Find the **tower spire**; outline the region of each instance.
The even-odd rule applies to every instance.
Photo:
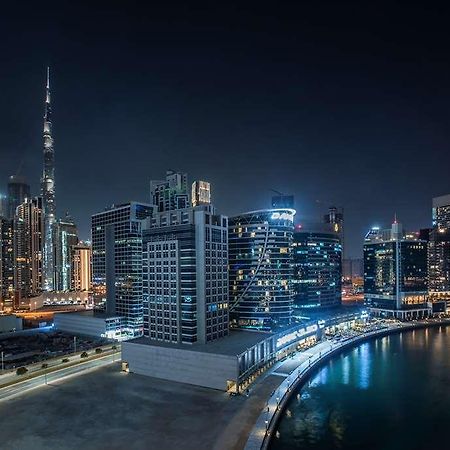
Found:
[[[44,222],[43,249],[42,280],[43,290],[48,291],[54,290],[54,232],[53,232],[55,221],[55,173],[54,152],[52,132],[52,120],[50,96],[50,70],[47,66],[46,90],[46,94],[44,110],[44,116],[43,139],[44,147],[43,151],[44,155],[43,173],[41,181],[41,186],[43,202]]]
[[[45,100],[46,105],[45,112],[47,118],[48,110],[48,105],[50,105],[50,67],[47,67],[47,72],[46,91],[46,102]]]

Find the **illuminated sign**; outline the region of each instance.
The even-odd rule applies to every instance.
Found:
[[[312,325],[305,328],[307,329],[303,328],[285,335],[277,339],[276,346],[278,348],[282,347],[289,343],[299,340],[308,334],[316,331],[317,329],[317,325]]]
[[[271,219],[274,220],[285,220],[292,221],[292,223],[294,219],[294,215],[289,213],[283,212],[285,213],[274,212],[273,214],[272,212]]]

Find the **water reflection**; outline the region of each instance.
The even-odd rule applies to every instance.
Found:
[[[449,327],[420,330],[365,343],[356,349],[332,360],[315,375],[312,381],[293,396],[280,423],[271,445],[273,450],[298,448],[303,450],[366,449],[392,449],[425,450],[431,448],[446,448],[447,424],[450,420],[450,338]],[[430,434],[424,430],[434,430]]]

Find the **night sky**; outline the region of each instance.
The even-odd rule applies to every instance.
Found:
[[[269,2],[209,2],[209,6],[186,6],[185,2],[143,6],[131,1],[94,6],[90,3],[58,1],[3,5],[0,19],[1,149],[0,182],[5,188],[8,176],[18,172],[28,177],[34,194],[38,194],[42,165],[42,123],[46,66],[50,64],[56,165],[56,203],[60,216],[69,211],[79,225],[81,238],[90,238],[90,215],[111,204],[131,200],[149,201],[149,180],[163,178],[167,168],[188,172],[190,180],[203,179],[212,182],[213,200],[219,211],[228,215],[270,206],[271,189],[296,195],[297,221],[318,220],[331,204],[345,208],[347,256],[360,256],[364,232],[373,225],[389,226],[395,213],[409,230],[431,225],[431,197],[450,193],[450,55],[449,10],[406,2]]]

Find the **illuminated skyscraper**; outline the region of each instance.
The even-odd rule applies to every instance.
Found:
[[[17,207],[14,222],[14,247],[15,269],[14,282],[16,295],[20,298],[38,295],[42,290],[42,251],[43,219],[42,200],[39,196],[33,199],[26,199],[22,204]]]
[[[43,175],[41,181],[41,186],[43,202],[44,220],[43,257],[43,287],[45,291],[51,291],[55,289],[54,270],[55,270],[54,249],[55,200],[55,174],[54,153],[52,133],[51,102],[50,93],[49,68],[47,68],[47,77],[43,135],[44,143],[44,160]]]
[[[390,230],[384,230],[372,229],[366,236],[364,246],[364,302],[369,305],[373,314],[401,319],[422,317],[427,315],[432,311],[428,302],[427,281],[427,242],[419,239],[415,233],[404,233],[401,225],[395,220]]]
[[[91,266],[92,262],[92,250],[90,244],[85,242],[80,242],[72,247],[72,255],[71,259],[72,269],[72,276],[71,289],[77,291],[91,291],[92,274],[92,270]]]
[[[200,205],[206,205],[211,203],[211,196],[210,183],[205,181],[194,181],[192,185],[191,200],[193,208]]]
[[[143,235],[143,288],[144,310],[144,335],[153,339],[175,343],[204,343],[228,335],[228,266],[227,249],[228,245],[227,218],[217,214],[212,205],[201,205],[196,207],[158,213],[147,219]]]
[[[114,206],[92,216],[92,248],[93,288],[94,300],[96,304],[106,303],[106,313],[110,316],[121,317],[123,325],[122,332],[122,338],[140,336],[143,332],[143,308],[142,275],[143,270],[142,259],[143,255],[142,244],[142,221],[151,215],[153,209],[151,205],[134,202]]]
[[[295,298],[294,305],[298,308],[324,308],[337,306],[341,305],[342,250],[339,236],[329,228],[332,227],[322,224],[318,224],[294,233],[292,248],[293,248],[294,272],[293,284],[295,291]]]
[[[331,225],[333,230],[339,237],[342,248],[342,258],[344,258],[345,249],[344,242],[344,221],[343,208],[340,212],[335,206],[330,206],[328,214],[324,215],[324,223]]]
[[[12,299],[14,295],[14,226],[13,219],[9,219],[4,217],[0,217],[0,246],[1,250],[0,269],[0,296],[2,301]]]
[[[295,209],[267,209],[242,214],[229,219],[229,300],[230,320],[232,325],[242,327],[271,329],[279,325],[290,324],[292,316],[294,295],[292,283],[293,268],[292,247]]]
[[[66,291],[70,289],[72,280],[72,249],[78,242],[78,234],[76,225],[68,216],[64,220],[61,219],[54,223],[54,263],[55,273],[54,278],[55,282],[54,289],[57,291]]]
[[[434,301],[439,300],[443,300],[450,301],[450,194],[444,196],[433,198],[432,219],[432,227],[429,233],[429,249],[428,262],[429,282],[428,284],[430,295]]]

